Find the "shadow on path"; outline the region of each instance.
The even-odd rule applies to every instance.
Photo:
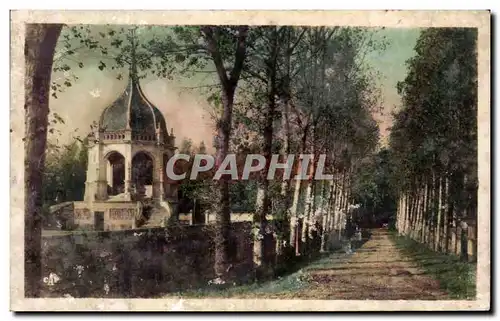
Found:
[[[438,282],[427,275],[412,259],[405,257],[389,238],[389,231],[385,229],[372,230],[372,238],[365,243],[351,255],[339,260],[333,260],[321,266],[311,266],[307,270],[309,274],[309,286],[294,292],[282,293],[273,297],[279,298],[324,299],[347,300],[440,300],[449,298],[447,294],[441,290]]]

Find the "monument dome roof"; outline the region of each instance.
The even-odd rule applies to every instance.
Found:
[[[140,86],[138,79],[131,74],[127,86],[124,91],[112,104],[105,109],[101,115],[99,123],[100,129],[106,132],[112,132],[126,130],[130,130],[136,133],[156,133],[156,129],[160,129],[165,135],[168,135],[165,119],[159,109],[154,106],[145,96]]]

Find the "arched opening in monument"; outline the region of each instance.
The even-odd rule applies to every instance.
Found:
[[[144,152],[139,152],[132,158],[132,183],[135,189],[137,196],[151,198],[153,195],[153,178],[154,164],[153,159],[148,153]]]
[[[107,157],[107,175],[108,195],[116,195],[126,192],[124,191],[125,181],[125,157],[118,152],[111,152]]]

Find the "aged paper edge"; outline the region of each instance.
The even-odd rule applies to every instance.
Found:
[[[488,310],[490,306],[490,78],[490,11],[377,11],[368,11],[11,11],[11,18],[11,162],[10,271],[11,291],[10,308],[14,311],[172,311],[174,307],[186,311],[383,311]],[[164,25],[209,24],[236,24],[264,25],[269,24],[292,25],[330,25],[405,28],[432,27],[469,27],[478,28],[478,177],[479,181],[478,214],[477,297],[475,301],[404,301],[347,300],[343,301],[324,300],[194,299],[171,298],[163,299],[24,299],[24,254],[23,250],[24,238],[24,161],[24,151],[22,139],[25,133],[24,120],[24,55],[24,23],[107,24],[160,24]]]

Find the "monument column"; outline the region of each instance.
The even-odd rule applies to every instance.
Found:
[[[127,157],[125,160],[125,172],[124,187],[124,191],[126,200],[131,200],[131,174],[132,168],[131,163]]]
[[[125,169],[124,186],[125,200],[130,201],[132,200],[132,183],[131,185],[132,179],[132,152],[131,137],[131,133],[128,129],[125,134],[125,141],[124,156],[125,160],[124,161]]]
[[[156,200],[160,201],[164,200],[163,175],[164,171],[163,164],[163,155],[161,151],[158,151],[155,156],[153,180],[153,196]]]
[[[97,155],[98,163],[96,167],[97,187],[95,200],[105,200],[108,198],[107,189],[108,184],[106,172],[107,166],[107,160],[102,157],[103,152],[102,151],[102,146],[101,143],[98,147],[98,153]]]

